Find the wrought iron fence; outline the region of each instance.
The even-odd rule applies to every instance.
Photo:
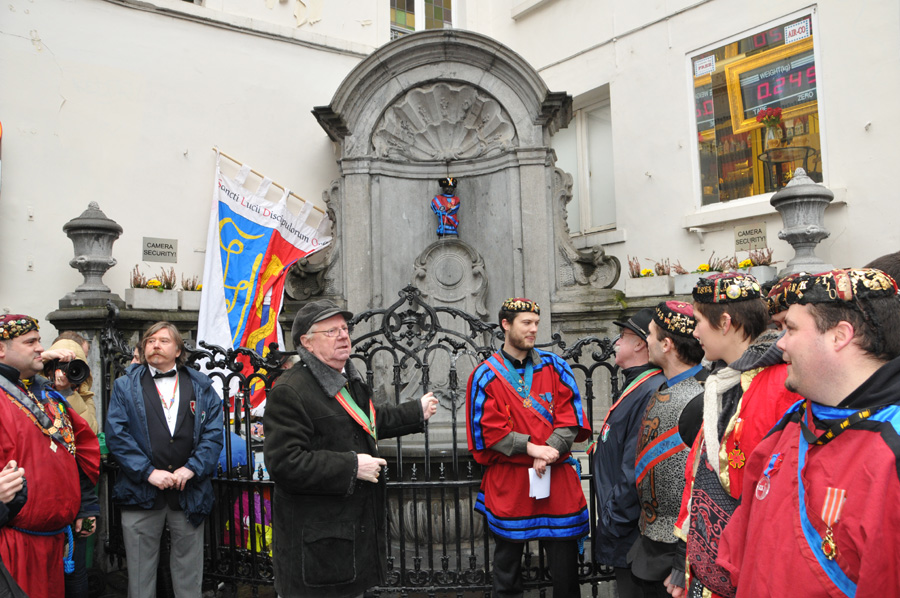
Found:
[[[439,413],[428,422],[425,434],[401,438],[379,445],[379,451],[387,460],[386,476],[389,507],[386,514],[388,584],[373,589],[374,595],[490,595],[491,539],[481,517],[472,511],[483,471],[467,453],[464,410],[466,382],[472,370],[503,344],[503,332],[498,326],[455,308],[428,305],[416,287],[408,286],[399,292],[400,299],[388,308],[359,313],[348,323],[353,341],[352,360],[378,396],[395,404],[433,390],[440,401]],[[281,353],[274,347],[264,358],[247,349],[227,350],[201,342],[200,347],[191,349],[187,365],[208,374],[224,388],[223,411],[232,431],[243,434],[236,454],[247,456],[247,465],[234,462],[232,434],[225,434],[225,460],[214,483],[217,501],[206,527],[205,579],[235,584],[272,585],[271,540],[272,482],[264,478],[264,465],[252,457],[262,449],[245,427],[252,419],[250,395],[269,389],[293,353]],[[558,353],[574,369],[591,422],[598,399],[594,389],[607,383],[612,397],[619,391],[611,339],[586,336],[569,345],[557,334],[540,348]],[[104,376],[103,399],[106,407],[114,379],[124,373],[132,352],[115,328],[116,312],[111,308],[106,330],[101,337]],[[526,588],[538,590],[542,597],[550,583],[545,562],[536,542],[526,546],[523,572]],[[597,594],[597,582],[612,580],[612,570],[593,564],[588,546],[579,562],[579,578]],[[118,510],[109,502],[110,526],[106,547],[109,554],[120,559],[124,555]],[[596,527],[595,500],[588,457],[581,451],[582,480],[590,499],[592,537]],[[112,462],[106,468],[112,477],[116,471]]]

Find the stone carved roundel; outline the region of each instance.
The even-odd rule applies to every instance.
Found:
[[[509,116],[497,101],[468,85],[439,83],[410,90],[386,111],[373,133],[373,146],[378,157],[411,161],[441,161],[491,157],[505,152],[517,145],[515,129]]]

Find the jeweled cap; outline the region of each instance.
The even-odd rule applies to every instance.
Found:
[[[757,280],[752,275],[733,272],[727,272],[714,275],[700,280],[694,289],[692,294],[695,301],[703,303],[729,303],[761,298],[761,289]]]
[[[696,322],[693,313],[693,308],[691,304],[672,300],[659,303],[654,310],[652,318],[653,322],[662,329],[673,334],[686,337],[692,337]]]
[[[10,340],[23,335],[33,330],[39,330],[38,320],[30,316],[18,314],[7,314],[0,317],[0,340]]]
[[[792,282],[803,276],[808,276],[808,273],[802,272],[787,275],[776,282],[768,292],[766,300],[770,317],[787,310],[789,306],[787,302],[787,292]]]
[[[790,282],[784,292],[787,306],[794,304],[831,303],[849,303],[853,305],[866,300],[896,296],[898,291],[897,283],[886,273],[877,269],[839,269],[812,275],[800,276]]]
[[[525,298],[509,298],[501,305],[501,311],[512,312],[532,312],[540,316],[540,307],[535,301]]]

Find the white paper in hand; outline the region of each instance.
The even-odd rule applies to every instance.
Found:
[[[547,466],[542,477],[539,478],[534,468],[529,468],[529,479],[530,483],[529,490],[529,497],[536,499],[544,499],[549,497],[550,493],[550,481],[551,467]]]

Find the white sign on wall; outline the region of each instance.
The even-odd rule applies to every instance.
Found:
[[[149,262],[156,262],[177,263],[177,247],[178,243],[177,239],[171,239],[143,237],[142,252],[142,261]]]
[[[734,227],[735,248],[735,252],[763,249],[767,248],[766,233],[766,223],[763,221]]]

